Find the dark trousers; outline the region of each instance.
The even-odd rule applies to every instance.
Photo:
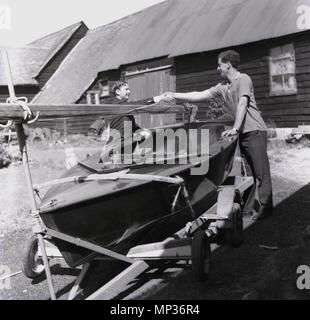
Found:
[[[263,131],[254,131],[239,135],[240,136],[239,142],[241,155],[244,160],[247,174],[254,177],[254,184],[250,192],[244,208],[244,212],[252,212],[254,208],[256,189],[258,196],[258,202],[261,210],[265,213],[271,213],[273,205],[272,192],[272,185],[271,178],[269,161],[267,153],[267,132]]]

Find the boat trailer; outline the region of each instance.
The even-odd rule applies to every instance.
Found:
[[[125,290],[134,279],[150,268],[149,262],[158,260],[171,261],[191,261],[193,273],[197,280],[202,281],[210,277],[211,267],[211,244],[219,245],[226,244],[234,248],[242,244],[243,238],[243,221],[242,217],[243,195],[253,184],[253,177],[234,177],[230,176],[218,190],[217,202],[203,214],[189,223],[180,230],[170,237],[160,242],[141,245],[131,248],[125,256],[89,242],[46,228],[42,223],[36,211],[34,215],[40,223],[34,227],[34,235],[26,242],[22,268],[25,275],[33,279],[38,278],[44,271],[51,276],[48,282],[51,298],[56,300],[49,265],[49,259],[62,259],[61,253],[52,243],[52,239],[56,238],[94,252],[82,263],[82,269],[69,294],[68,300],[74,300],[81,292],[80,286],[93,260],[106,260],[115,259],[130,264],[127,268],[87,298],[87,300],[105,300],[112,299]],[[182,178],[160,177],[145,177],[141,175],[140,179],[150,179],[154,178],[158,181],[170,183],[179,183],[182,190],[186,194],[186,188],[182,187]],[[125,173],[117,173],[119,177],[129,174]],[[43,239],[42,243],[39,242],[41,237]]]

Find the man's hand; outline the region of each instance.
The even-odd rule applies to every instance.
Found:
[[[222,132],[222,137],[228,137],[236,135],[239,133],[237,129],[235,128],[233,128],[233,129]]]
[[[171,92],[167,92],[159,96],[154,97],[154,101],[155,103],[158,102],[163,102],[170,103],[175,101],[174,94]]]

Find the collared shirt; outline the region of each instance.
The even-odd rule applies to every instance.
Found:
[[[235,117],[236,115],[237,107],[241,98],[241,97],[245,96],[249,98],[248,103],[246,114],[241,127],[240,130],[241,133],[245,133],[257,130],[266,131],[267,127],[257,106],[254,94],[254,90],[251,78],[246,74],[242,73],[238,73],[231,83],[219,84],[209,89],[210,92],[213,97],[222,97],[224,101],[226,108],[232,112]]]

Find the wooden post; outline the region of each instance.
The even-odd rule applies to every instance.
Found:
[[[91,94],[89,92],[86,96],[87,100],[87,104],[90,104],[88,105],[92,104],[91,98]]]
[[[33,189],[33,185],[30,171],[27,150],[26,143],[26,139],[24,131],[23,124],[19,121],[15,124],[20,151],[22,155],[22,159],[25,173],[27,186],[30,198],[31,204],[31,209],[33,214],[38,212]],[[42,253],[42,257],[44,265],[49,288],[50,294],[52,300],[56,300],[51,274],[47,257],[45,247],[43,236],[41,233],[37,233],[39,243]],[[6,67],[6,73],[11,101],[16,99],[11,70],[9,62],[9,58],[7,53],[5,50],[4,59]],[[38,229],[40,229],[40,217],[36,213],[35,218],[36,217]]]
[[[98,105],[100,104],[100,100],[99,93],[95,93],[95,104]]]

